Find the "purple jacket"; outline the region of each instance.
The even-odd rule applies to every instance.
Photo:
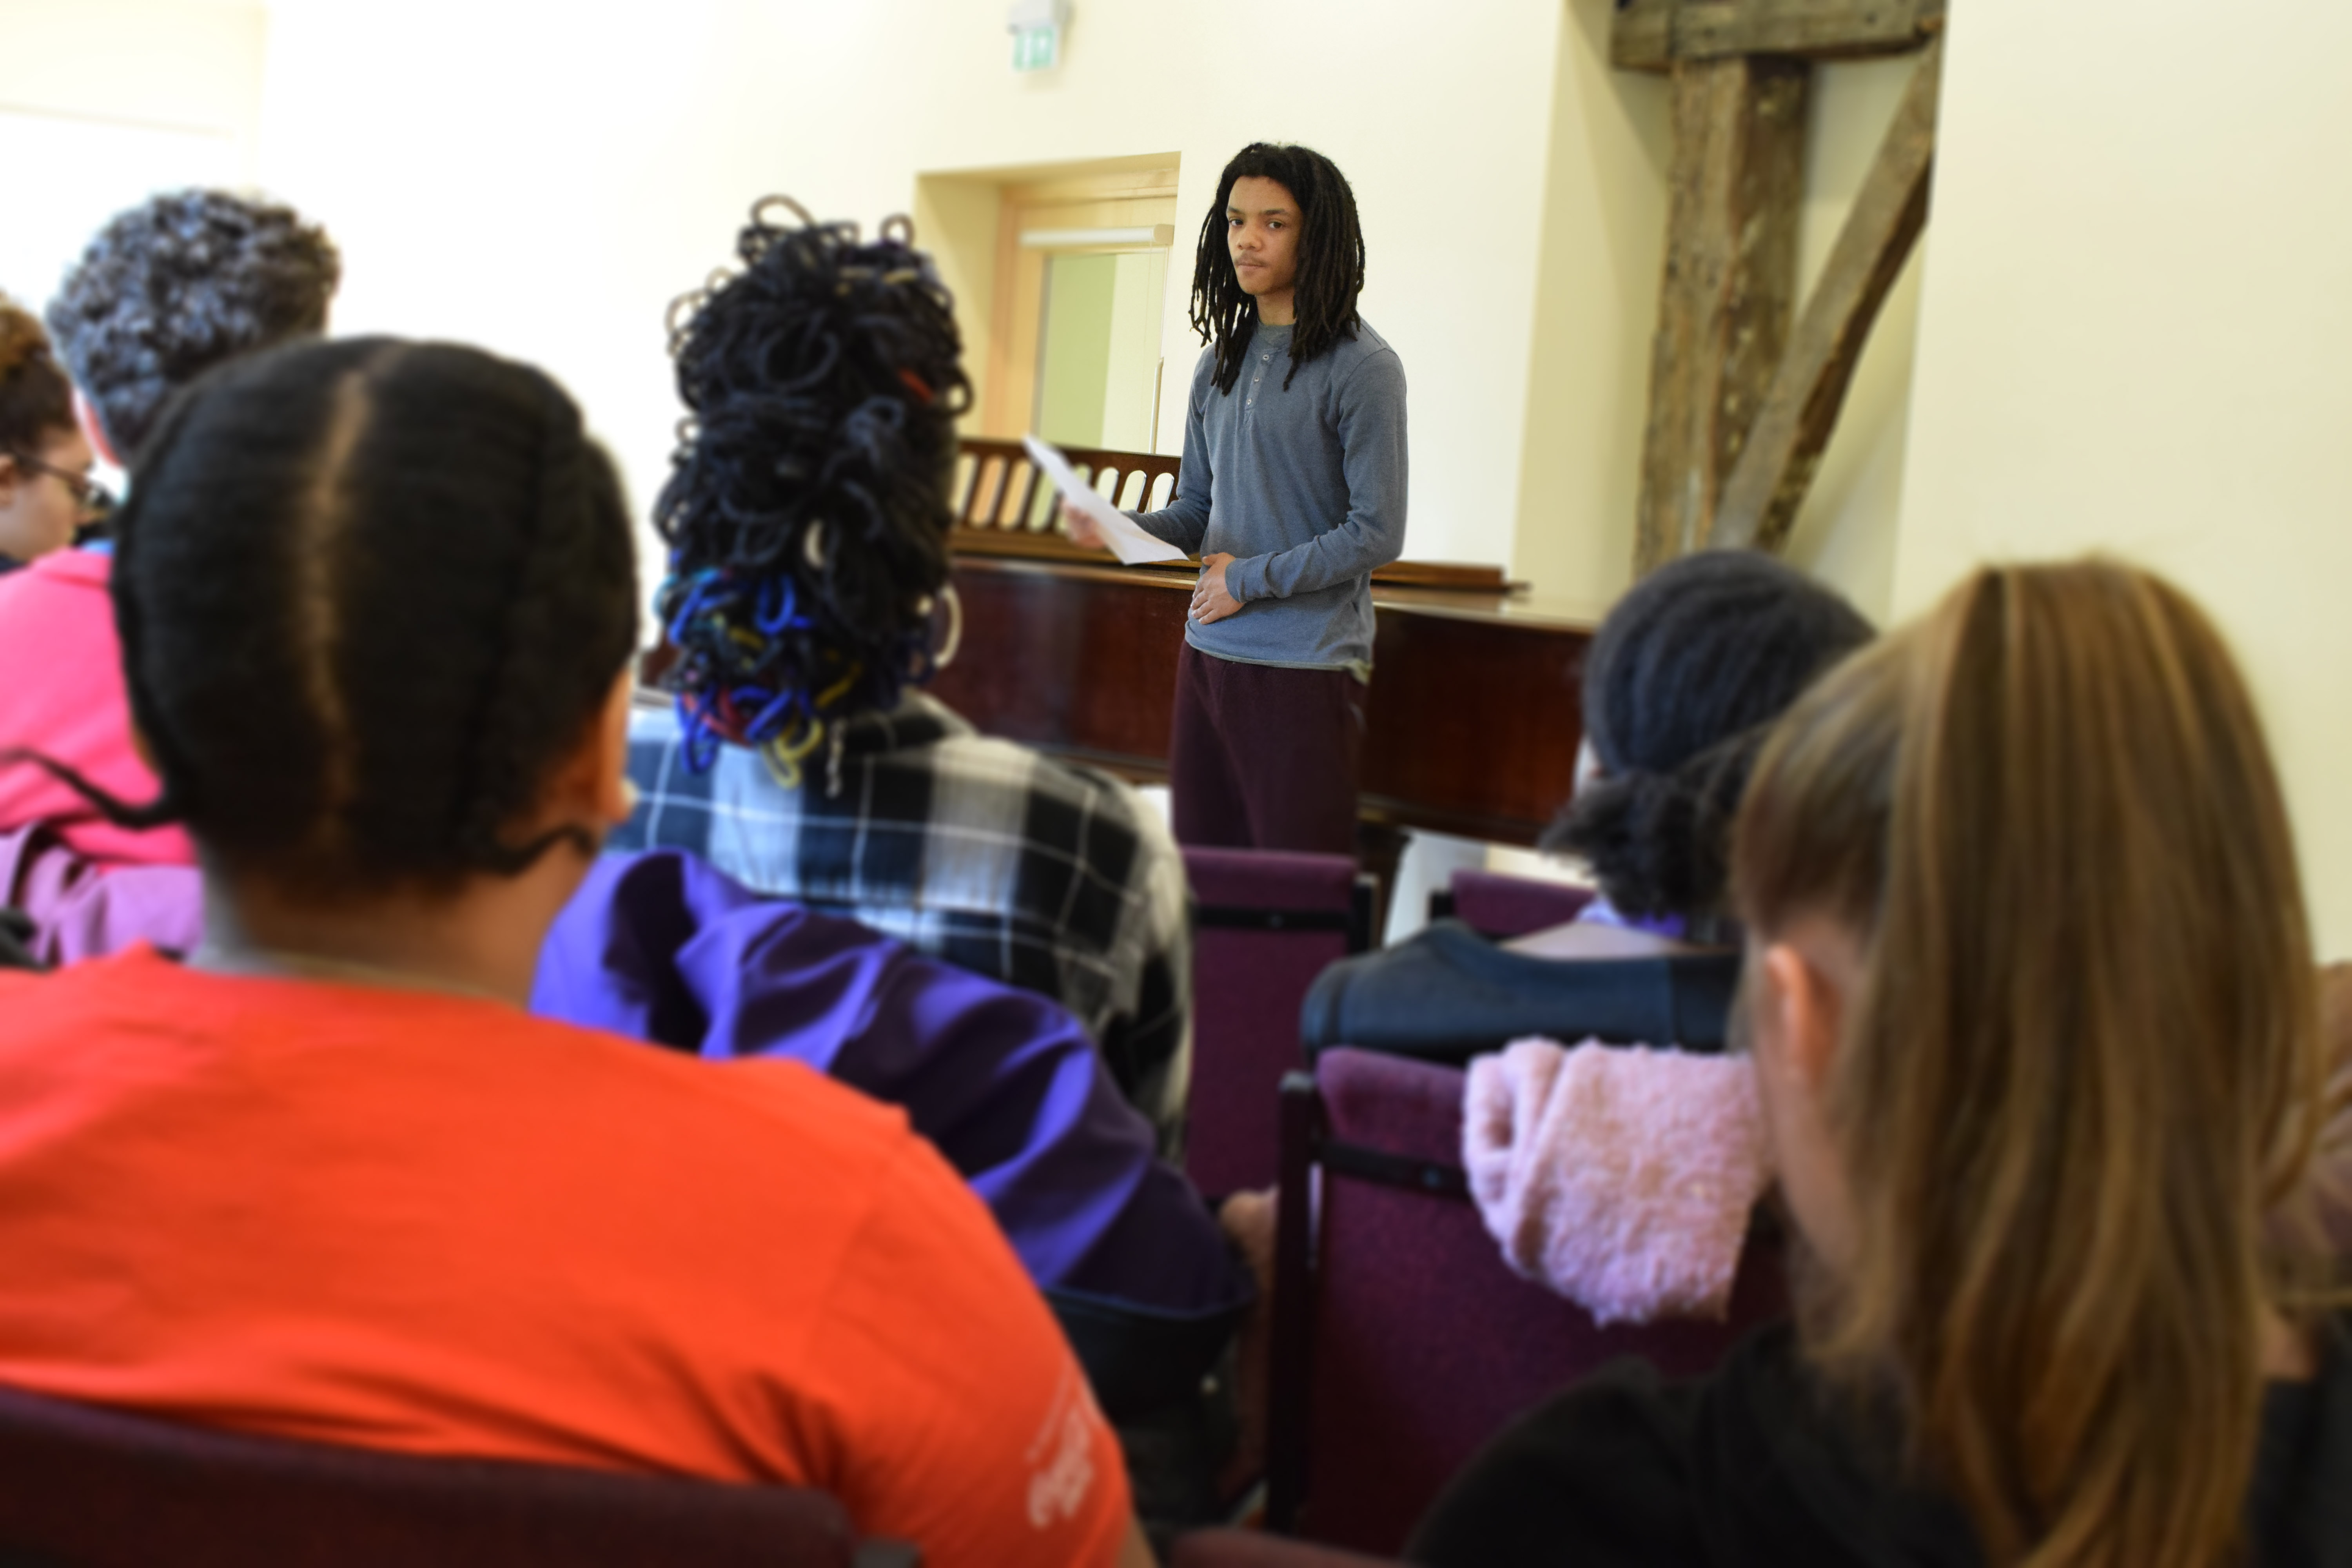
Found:
[[[940,963],[853,922],[756,894],[679,851],[604,856],[556,923],[542,951],[533,1011],[714,1058],[786,1055],[906,1110],[915,1130],[936,1146],[990,1206],[1034,1280],[1066,1309],[1068,1300],[1224,1330],[1255,1290],[1204,1203],[1182,1175],[1155,1157],[1152,1127],[1119,1094],[1092,1042],[1070,1013],[1043,997]]]

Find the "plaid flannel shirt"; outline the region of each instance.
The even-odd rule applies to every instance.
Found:
[[[1164,1155],[1180,1157],[1190,1068],[1191,959],[1186,884],[1181,858],[1161,820],[1121,781],[978,731],[937,700],[912,692],[892,712],[858,715],[806,763],[801,788],[786,789],[759,752],[724,745],[707,773],[689,770],[672,710],[641,707],[632,715],[628,771],[642,797],[628,823],[609,840],[614,850],[681,847],[756,890],[852,919],[943,961],[1048,996],[1070,1008],[1093,1035],[1121,1092],[1154,1123]]]

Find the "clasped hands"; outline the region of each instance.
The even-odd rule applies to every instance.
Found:
[[[1234,558],[1231,553],[1219,552],[1202,557],[1202,572],[1194,588],[1187,616],[1196,624],[1210,625],[1237,613],[1242,605],[1226,587],[1226,568]],[[1073,542],[1086,548],[1104,548],[1108,544],[1098,526],[1084,512],[1064,501],[1059,514]]]

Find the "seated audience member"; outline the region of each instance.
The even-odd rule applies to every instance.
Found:
[[[558,918],[540,954],[533,1011],[720,1060],[761,1056],[797,1060],[898,1108],[983,1199],[1064,1325],[1103,1405],[1122,1431],[1188,1426],[1202,1416],[1200,1392],[1255,1295],[1252,1279],[1204,1202],[1182,1173],[1156,1157],[1150,1124],[1119,1095],[1092,1042],[1067,1010],[1045,998],[923,956],[859,924],[752,893],[680,850],[604,855]],[[1137,1476],[1197,1494],[1217,1456],[1213,1446],[1186,1457],[1184,1476]],[[1146,1519],[1206,1517],[1153,1485]]]
[[[2341,1494],[2352,1468],[2352,1340],[2314,1305],[2313,1271],[2266,1231],[2265,1212],[2304,1181],[2323,1108],[2324,1067],[2306,921],[2286,811],[2250,697],[2220,636],[2185,595],[2137,570],[2095,563],[1979,571],[1928,616],[1836,670],[1796,704],[1761,756],[1737,826],[1734,876],[1747,942],[1746,1016],[1780,1192],[1811,1259],[1796,1324],[1750,1340],[1711,1377],[1678,1384],[1622,1363],[1536,1412],[1472,1463],[1423,1523],[1410,1557],[1428,1564],[2018,1563],[2154,1568],[2334,1563],[2352,1550]]]
[[[952,653],[959,623],[948,569],[957,419],[970,402],[949,295],[901,228],[863,243],[851,225],[814,225],[789,203],[761,203],[738,241],[741,269],[681,304],[672,345],[689,419],[655,519],[672,552],[656,606],[677,658],[664,681],[677,693],[677,716],[647,714],[633,729],[631,770],[647,802],[616,844],[688,848],[753,889],[856,919],[939,958],[1060,1000],[1093,1031],[1118,1085],[1161,1131],[1164,1152],[1178,1152],[1188,1084],[1190,955],[1182,864],[1162,824],[1129,788],[1107,775],[985,736],[917,688]],[[803,221],[771,221],[780,205]]]
[[[60,354],[83,395],[100,454],[128,464],[144,441],[168,395],[217,363],[280,342],[321,331],[341,265],[325,235],[288,209],[207,190],[161,195],[112,219],[69,271],[47,313]],[[59,550],[0,583],[0,668],[12,673],[0,693],[0,748],[35,748],[119,797],[148,799],[157,782],[133,749],[119,670],[120,651],[107,590],[110,558],[100,550]],[[176,826],[131,832],[106,821],[53,776],[18,768],[0,775],[0,835],[45,823],[67,847],[103,867],[193,863],[189,840]]]
[[[1099,1387],[1126,1396],[1122,1410],[1198,1384],[1254,1293],[1213,1217],[1180,1174],[1154,1158],[1155,1131],[1105,1077],[1097,1051],[1063,1010],[923,961],[850,923],[814,917],[667,855],[616,858],[593,874],[555,930],[538,1011],[715,1057],[789,1055],[902,1108],[990,1205],[1038,1285],[1048,1289]],[[318,324],[333,256],[289,213],[205,195],[167,198],[116,221],[65,290],[94,325],[89,349],[114,426],[146,435],[158,387],[125,380],[130,355],[106,360],[106,305],[149,287],[132,262],[211,291],[191,307],[246,322],[245,335]],[[129,866],[106,874],[42,822],[0,836],[0,904],[20,903],[32,917],[31,955],[53,964],[104,954],[139,935],[173,952],[194,948],[202,934],[197,876],[188,868]],[[245,242],[215,246],[207,273],[184,254],[216,230]],[[104,595],[106,557],[92,554],[88,599],[111,620]],[[129,724],[120,696],[99,707],[129,756]],[[37,734],[16,742],[48,754]]]
[[[71,388],[37,320],[0,295],[0,574],[8,574],[70,544],[78,528],[103,511],[108,502],[89,477],[95,457],[75,417]],[[12,682],[23,679],[24,666],[12,667]]]
[[[1588,863],[1602,893],[1574,922],[1497,945],[1458,921],[1440,921],[1403,943],[1342,962],[1319,976],[1304,1006],[1304,1032],[1310,1047],[1341,1044],[1461,1059],[1528,1034],[1719,1049],[1739,969],[1725,905],[1729,827],[1763,734],[1812,679],[1872,637],[1870,626],[1836,593],[1763,553],[1720,550],[1683,557],[1652,573],[1612,606],[1588,652],[1581,686],[1585,738],[1577,791],[1544,842]]]
[[[48,975],[0,974],[1,1384],[194,1423],[330,1443],[818,1486],[843,1499],[862,1532],[911,1539],[940,1566],[1146,1562],[1114,1444],[1065,1341],[986,1212],[900,1115],[792,1062],[702,1062],[524,1013],[544,934],[628,809],[624,769],[635,621],[631,534],[615,475],[562,391],[538,372],[462,348],[375,340],[288,347],[223,368],[151,433],[118,531],[113,584],[131,709],[162,780],[152,802],[99,801],[126,826],[183,820],[203,851],[207,942],[184,968],[142,947]]]

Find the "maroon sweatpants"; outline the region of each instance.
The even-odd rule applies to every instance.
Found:
[[[1174,834],[1180,844],[1355,855],[1359,771],[1365,727],[1365,685],[1348,671],[1287,668],[1236,662],[1201,653],[1188,643],[1181,649],[1171,740],[1171,772]]]

